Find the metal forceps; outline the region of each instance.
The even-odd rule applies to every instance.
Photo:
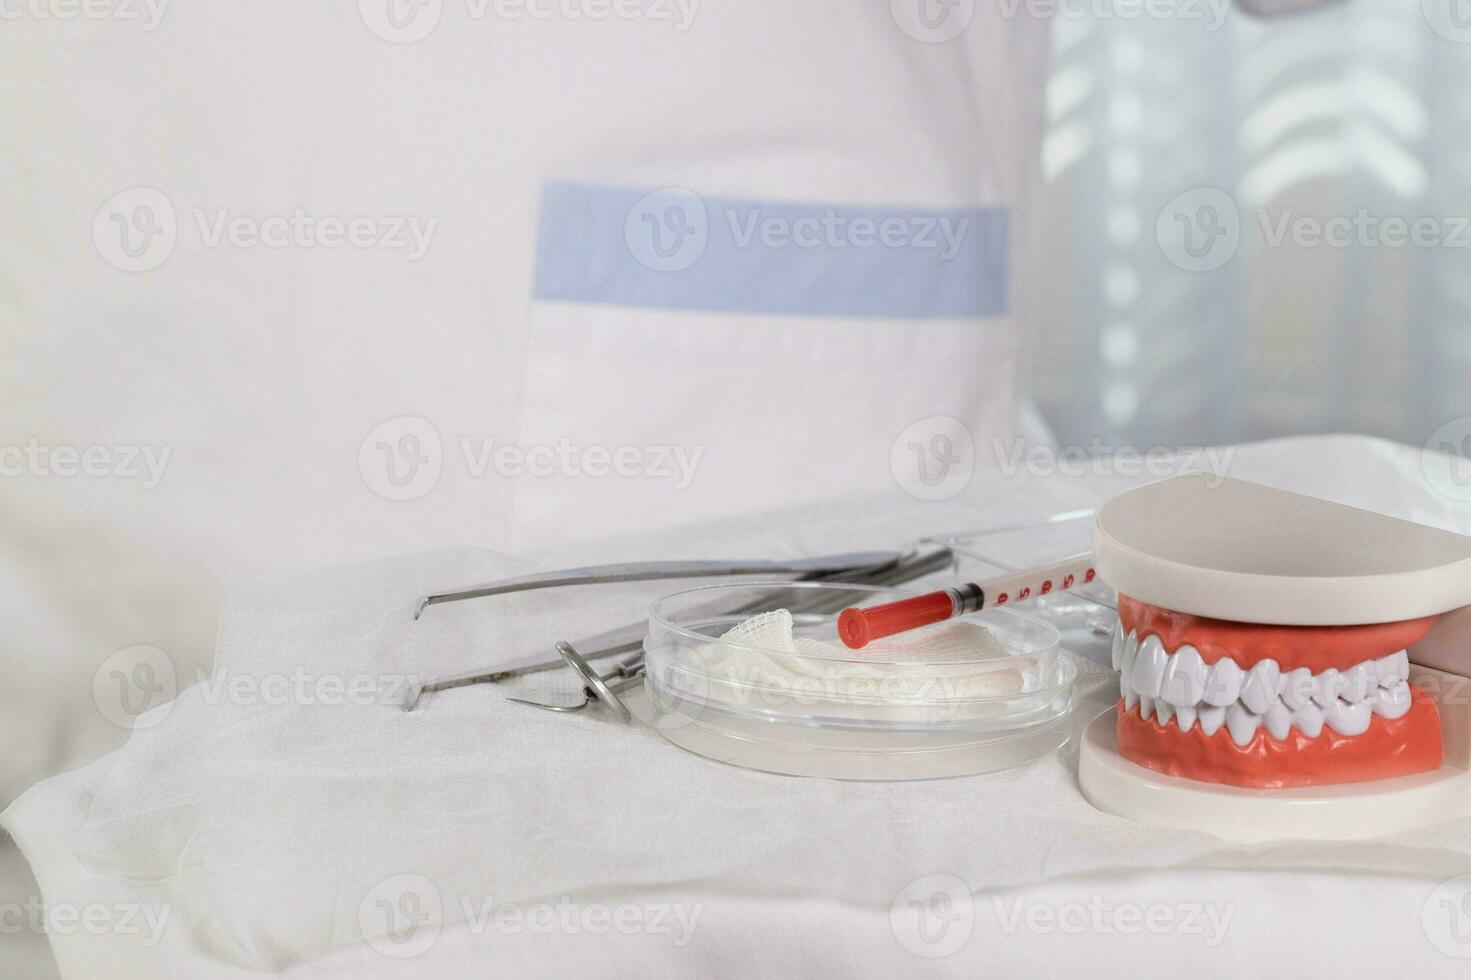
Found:
[[[618,695],[642,682],[644,666],[641,660],[620,664],[607,674],[598,674],[584,658],[566,641],[558,641],[556,648],[563,661],[574,670],[583,682],[583,700],[574,704],[554,704],[513,697],[506,698],[512,702],[561,713],[578,713],[595,701],[610,709],[621,722],[631,721],[631,714]],[[549,666],[557,666],[557,661],[549,661]]]
[[[628,563],[573,569],[503,580],[456,591],[427,595],[416,603],[415,620],[433,605],[476,598],[567,586],[748,575],[794,575],[794,581],[832,581],[871,585],[897,585],[950,566],[953,553],[946,547],[920,551],[856,553],[785,562],[759,561],[685,561]],[[564,667],[570,668],[582,683],[583,701],[568,704],[539,702],[520,698],[509,698],[518,703],[564,713],[578,712],[597,701],[624,723],[633,718],[618,695],[641,683],[644,667],[641,647],[648,623],[641,620],[572,644],[561,640],[555,644],[559,659],[438,679],[412,689],[403,707],[412,711],[424,694],[481,683],[492,683]],[[853,597],[840,594],[814,599],[806,595],[790,604],[794,611],[837,611]],[[638,652],[601,675],[592,666],[592,661]],[[796,591],[775,586],[765,601],[778,601]],[[721,610],[731,614],[757,609],[758,603],[749,603],[745,608]]]
[[[651,561],[584,567],[505,579],[456,590],[422,596],[415,605],[414,619],[419,620],[432,605],[561,587],[713,577],[764,575],[794,575],[798,581],[817,581],[835,577],[877,572],[898,565],[905,557],[900,552],[864,552],[790,561]],[[607,677],[600,676],[587,665],[590,661],[640,650],[647,623],[640,621],[579,642],[585,653],[563,640],[557,644],[559,659],[525,666],[475,672],[437,679],[411,689],[403,707],[412,711],[423,694],[483,683],[496,683],[516,677],[570,666],[584,680],[588,696],[611,704],[617,696],[605,697],[597,688],[607,686],[607,682],[627,680],[625,664]],[[556,706],[565,710],[579,710],[583,705]]]

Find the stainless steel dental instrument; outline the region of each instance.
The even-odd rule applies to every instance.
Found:
[[[938,547],[929,550],[902,552],[871,552],[786,562],[652,562],[582,568],[504,580],[464,590],[422,597],[416,607],[415,619],[431,604],[563,586],[741,575],[796,574],[796,581],[833,581],[872,585],[897,585],[946,568],[954,559],[949,549]],[[413,711],[423,694],[483,683],[492,683],[569,666],[583,680],[584,702],[575,705],[549,704],[514,698],[519,703],[565,712],[582,710],[592,700],[599,700],[621,719],[628,711],[616,695],[632,686],[642,670],[642,644],[648,622],[641,620],[578,642],[576,646],[562,641],[557,644],[559,659],[518,665],[438,679],[411,689],[402,707]],[[814,597],[793,595],[793,611],[832,612],[841,607],[845,595]],[[599,675],[590,667],[590,661],[641,651],[606,675]],[[773,599],[793,592],[773,587]],[[741,613],[744,609],[721,609],[721,613]]]
[[[562,713],[579,713],[595,700],[609,708],[619,720],[626,723],[631,720],[631,713],[617,696],[641,682],[644,669],[642,661],[620,664],[607,674],[599,675],[577,651],[572,645],[561,640],[555,645],[564,664],[571,667],[584,682],[582,701],[571,705],[544,703],[509,696],[508,701]]]
[[[899,552],[863,552],[789,561],[654,561],[583,567],[504,579],[461,590],[422,596],[415,605],[414,620],[418,620],[430,605],[567,586],[644,582],[672,579],[750,575],[796,575],[798,580],[823,580],[833,576],[881,572],[899,565],[905,556]],[[490,671],[479,670],[436,680],[410,688],[403,707],[412,710],[424,694],[484,683],[495,683],[518,676],[565,667],[565,660],[553,660],[521,666],[509,666]],[[584,659],[594,660],[640,649],[647,624],[641,621],[579,642],[591,652]]]
[[[750,575],[815,575],[890,565],[902,557],[898,552],[868,552],[789,561],[659,561],[622,563],[578,568],[500,580],[450,592],[426,595],[420,598],[413,615],[416,620],[432,605],[555,587],[641,582],[669,579]]]
[[[611,687],[603,683],[610,678],[628,677],[635,671],[640,679],[644,669],[642,656],[623,663],[610,674],[599,677],[568,643],[559,643],[557,649],[562,658],[584,681],[584,702],[574,706],[538,702],[519,698],[508,699],[524,705],[562,712],[582,710],[592,699],[601,702],[621,720],[627,722],[632,714],[616,695],[635,685],[636,679],[621,682]],[[875,585],[899,584],[947,567],[952,559],[951,552],[943,550],[907,556],[893,567],[874,572],[827,578],[829,582]],[[778,588],[757,602],[748,603],[734,609],[724,608],[719,611],[728,615],[750,612],[772,601],[787,607],[794,613],[828,613],[837,611],[856,597],[867,593],[859,591],[840,591],[825,595],[813,595],[807,590]],[[540,668],[557,666],[557,662],[535,665]]]

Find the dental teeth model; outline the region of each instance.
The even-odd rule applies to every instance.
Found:
[[[1172,612],[1120,595],[1120,621],[1113,638],[1113,665],[1120,673],[1118,749],[1128,759],[1151,769],[1198,780],[1264,788],[1365,780],[1433,770],[1441,765],[1440,724],[1436,705],[1410,685],[1407,648],[1427,633],[1434,617],[1393,624],[1326,628],[1240,624]]]
[[[1134,766],[1187,780],[1259,789],[1330,786],[1437,771],[1445,760],[1441,716],[1443,706],[1411,683],[1412,662],[1442,615],[1471,605],[1471,538],[1301,495],[1220,477],[1191,474],[1132,489],[1106,502],[1095,514],[1094,555],[1100,577],[1118,592],[1119,625],[1113,639],[1113,663],[1120,676],[1113,751]],[[1466,657],[1447,666],[1463,676],[1471,672],[1471,642]],[[1143,776],[1125,774],[1109,786],[1141,781]],[[1096,764],[1085,782],[1102,785]]]

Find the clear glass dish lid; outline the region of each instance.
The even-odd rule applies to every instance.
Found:
[[[1068,736],[1076,668],[1052,625],[1011,609],[989,610],[849,650],[838,639],[835,620],[843,607],[890,602],[907,594],[886,588],[820,583],[774,583],[713,586],[677,593],[654,602],[645,644],[647,720],[671,741],[704,755],[767,771],[863,779],[912,779],[985,772],[1021,764],[1060,745]]]

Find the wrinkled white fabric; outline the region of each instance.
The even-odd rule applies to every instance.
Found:
[[[267,969],[295,977],[613,976],[911,974],[1138,973],[1141,964],[1189,975],[1240,976],[1269,965],[1306,974],[1455,976],[1465,965],[1439,952],[1426,932],[1439,882],[1471,871],[1471,819],[1348,846],[1294,842],[1248,847],[1133,824],[1094,810],[1078,792],[1071,748],[1013,772],[920,783],[852,783],[773,776],[729,767],[676,750],[644,726],[619,727],[597,712],[565,717],[506,703],[506,690],[479,686],[435,695],[414,714],[390,704],[241,704],[204,682],[188,689],[120,752],[28,791],[2,818],[31,861],[49,903],[136,903],[172,911],[155,945],[126,934],[52,936],[66,977],[237,977]],[[262,678],[285,671],[387,678],[495,662],[637,616],[650,590],[581,591],[446,607],[412,623],[413,598],[430,588],[571,563],[565,552],[521,560],[466,551],[286,576],[236,591],[223,618],[216,670]],[[898,510],[839,505],[823,515],[775,512],[768,521],[579,549],[577,562],[681,554],[811,554],[900,544],[923,534],[1016,522],[1095,501],[1127,481],[1043,479],[981,480],[963,501]],[[1420,476],[1418,450],[1337,437],[1244,447],[1230,473],[1471,532],[1471,513],[1431,492]],[[486,901],[525,908],[566,898],[615,908],[656,903],[700,914],[688,944],[674,932],[508,931],[475,915]],[[949,956],[919,959],[890,914],[916,880],[933,874],[961,883],[974,897],[954,909],[968,937]],[[1075,930],[1058,923],[1059,910],[1181,908],[1209,903],[1232,912],[1226,934],[1125,932],[1108,924]],[[442,907],[432,942],[411,959],[388,958],[377,899],[405,880],[429,884]],[[1111,700],[1106,641],[1068,632],[1066,645],[1085,659],[1078,723]],[[556,684],[537,677],[507,687],[542,697]]]

